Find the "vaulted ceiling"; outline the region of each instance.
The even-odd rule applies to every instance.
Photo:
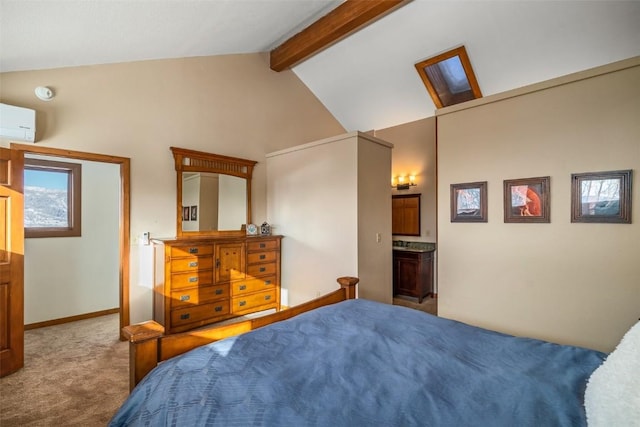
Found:
[[[516,0],[510,1],[464,0],[412,0],[404,3],[366,26],[292,67],[293,72],[299,77],[348,131],[380,129],[434,115],[435,107],[414,67],[417,62],[461,45],[465,45],[484,97],[490,95],[612,62],[640,55],[640,1],[562,1]],[[154,59],[272,51],[306,27],[343,4],[338,0],[0,0],[0,72],[7,72]]]

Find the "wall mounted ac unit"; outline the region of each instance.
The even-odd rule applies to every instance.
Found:
[[[15,141],[35,142],[35,135],[36,131],[35,120],[35,110],[6,104],[0,103],[0,138],[4,138]]]

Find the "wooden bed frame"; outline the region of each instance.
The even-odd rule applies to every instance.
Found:
[[[342,288],[331,293],[302,304],[261,317],[220,326],[212,326],[176,334],[164,335],[164,327],[155,321],[149,321],[124,327],[123,334],[130,343],[130,391],[157,365],[156,364],[200,346],[284,320],[313,309],[350,299],[355,299],[356,293],[356,285],[360,279],[353,277],[341,277],[336,279]]]

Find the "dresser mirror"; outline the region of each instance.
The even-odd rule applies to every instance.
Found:
[[[241,235],[245,233],[245,225],[251,222],[251,182],[253,167],[257,162],[249,160],[174,147],[170,147],[174,157],[177,177],[177,237],[196,236],[225,236]]]

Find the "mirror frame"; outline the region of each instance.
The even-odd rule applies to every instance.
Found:
[[[198,236],[231,236],[246,235],[244,224],[240,230],[190,231],[183,231],[182,224],[182,172],[207,172],[233,176],[246,179],[246,204],[247,208],[245,224],[251,223],[251,183],[253,168],[257,162],[245,159],[213,154],[199,151],[175,147],[170,147],[174,157],[175,167],[177,180],[176,207],[176,231],[177,237]]]
[[[392,195],[392,236],[421,236],[421,193],[410,193],[412,194],[400,195]],[[417,208],[407,208],[404,202],[411,199],[417,199]],[[394,207],[394,202],[401,201],[402,206]]]

